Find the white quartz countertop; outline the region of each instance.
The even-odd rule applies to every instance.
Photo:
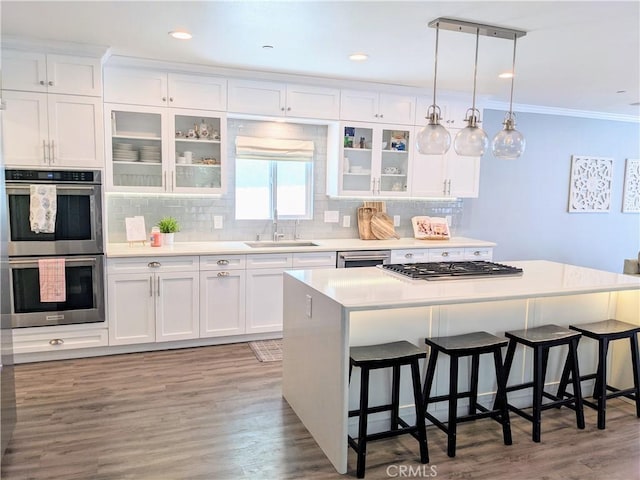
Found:
[[[376,267],[340,269],[299,270],[286,272],[315,290],[352,310],[362,310],[374,307],[390,308],[405,306],[426,306],[528,298],[640,289],[640,277],[620,274],[549,261],[537,260],[533,261],[515,261],[502,263],[523,268],[523,276],[428,281],[408,279]]]
[[[151,247],[148,241],[145,246],[138,242],[133,244],[123,243],[108,243],[106,249],[106,257],[162,256],[195,255],[218,255],[287,252],[304,252],[325,251],[399,249],[487,247],[490,248],[495,247],[495,243],[463,237],[455,237],[448,240],[417,240],[413,238],[406,238],[387,240],[333,239],[307,240],[301,240],[301,242],[312,241],[316,246],[261,247],[257,248],[248,246],[244,241],[177,242],[172,246]],[[288,241],[283,239],[283,243],[291,243]]]

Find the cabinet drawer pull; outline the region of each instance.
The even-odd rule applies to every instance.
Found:
[[[413,254],[411,253],[406,253],[405,256],[405,258],[412,258],[413,256]]]
[[[156,261],[153,261],[148,263],[148,267],[153,268],[159,268],[161,265],[161,263]]]
[[[448,257],[449,256],[449,252],[442,252],[442,256],[444,257]]]
[[[481,252],[479,251],[475,251],[474,254],[476,256],[480,256],[481,254]]]
[[[227,277],[229,276],[229,272],[225,271],[221,271],[223,272],[218,272],[217,275],[219,277]]]
[[[220,265],[229,265],[229,261],[225,259],[221,259],[217,261],[217,264]]]
[[[49,342],[49,344],[53,346],[62,345],[64,344],[64,340],[59,338],[55,338],[57,339],[51,339]]]

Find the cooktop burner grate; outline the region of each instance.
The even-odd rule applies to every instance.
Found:
[[[402,275],[413,279],[434,280],[469,278],[494,277],[507,276],[520,276],[524,272],[521,268],[485,261],[456,261],[452,262],[435,262],[404,264],[390,264],[382,265],[382,268]]]

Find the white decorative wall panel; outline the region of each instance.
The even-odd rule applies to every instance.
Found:
[[[612,182],[613,160],[609,158],[598,158],[577,156],[573,155],[572,159],[570,189],[569,204],[569,212],[609,212],[611,204],[611,188]]]
[[[630,213],[633,212],[640,212],[640,159],[627,159],[626,161],[625,178],[623,200],[622,211]]]

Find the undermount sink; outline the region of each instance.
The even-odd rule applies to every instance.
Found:
[[[279,247],[283,248],[292,247],[302,247],[317,246],[317,244],[309,241],[256,241],[252,242],[243,242],[248,246],[254,248],[266,248]]]

